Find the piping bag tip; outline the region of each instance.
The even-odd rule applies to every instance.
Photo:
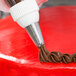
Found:
[[[39,25],[39,23],[34,23],[30,25],[25,28],[32,39],[38,48],[39,47],[42,45],[44,45],[44,41],[42,35]]]

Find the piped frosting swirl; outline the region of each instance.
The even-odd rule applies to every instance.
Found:
[[[72,62],[76,62],[76,53],[72,55],[68,54],[63,54],[59,52],[57,52],[55,51],[50,53],[45,47],[44,45],[41,45],[41,47],[39,47],[39,58],[40,62],[45,62],[58,63],[63,63],[67,64]]]

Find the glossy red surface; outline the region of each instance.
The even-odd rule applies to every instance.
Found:
[[[40,63],[38,59],[38,50],[37,48],[32,41],[25,30],[18,25],[18,24],[14,22],[12,18],[10,16],[5,19],[1,20],[0,21],[0,76],[75,76],[76,74],[76,63],[65,64],[61,63],[56,64],[54,63]],[[40,10],[40,25],[44,39],[46,47],[50,52],[53,51],[59,51],[63,53],[67,53],[72,54],[76,52],[76,6],[63,6],[61,7],[57,7],[45,8]]]

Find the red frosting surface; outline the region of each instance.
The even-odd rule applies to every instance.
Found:
[[[10,16],[5,19],[1,20],[0,21],[0,76],[71,76],[76,75],[76,63],[65,64],[61,63],[55,64],[57,63],[40,63],[38,59],[38,52],[39,52],[37,48],[32,41],[26,31],[22,28],[16,23],[13,20]],[[45,8],[40,10],[40,25],[44,39],[46,48],[51,52],[52,51],[58,51],[62,53],[67,53],[72,54],[76,52],[76,6],[63,6],[61,7],[57,7]]]

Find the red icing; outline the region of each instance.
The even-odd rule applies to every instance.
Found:
[[[75,63],[65,64],[61,63],[63,64],[44,63],[40,63],[38,59],[38,50],[28,35],[26,31],[14,22],[10,16],[5,19],[0,21],[0,76],[32,76],[64,76],[71,76],[76,75],[76,65]],[[66,6],[62,7],[58,7],[46,8],[40,10],[40,25],[44,39],[46,48],[51,52],[52,51],[59,51],[59,52],[72,54],[76,52],[76,6]],[[19,61],[14,61],[11,59],[9,60],[8,56],[10,56],[15,58]],[[27,61],[27,63],[25,63],[21,64],[21,60],[18,59],[23,59]]]

